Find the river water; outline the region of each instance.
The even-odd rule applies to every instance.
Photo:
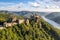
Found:
[[[60,29],[60,25],[57,23],[51,20],[46,18],[43,16],[42,17],[43,19],[50,24],[56,28]]]

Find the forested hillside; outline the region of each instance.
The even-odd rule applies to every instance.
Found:
[[[24,18],[20,16],[19,15],[10,13],[0,12],[0,22],[3,21],[1,22],[7,21],[5,20],[12,16],[14,18],[15,17],[20,18]]]
[[[40,17],[40,18],[39,22],[35,22],[34,20],[30,20],[30,23],[27,25],[26,23],[15,25],[7,28],[5,26],[4,29],[0,30],[0,40],[60,40],[60,30],[56,28],[53,27],[53,26],[46,22]],[[4,15],[1,15],[3,19],[4,19],[3,16]],[[7,16],[6,14],[4,17]]]

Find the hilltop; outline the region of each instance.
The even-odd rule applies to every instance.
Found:
[[[29,25],[28,22],[26,22],[28,23],[24,22],[21,24],[14,25],[9,27],[4,27],[4,29],[0,30],[0,40],[60,40],[60,30],[56,28],[55,28],[51,25],[45,21],[44,21],[42,17],[41,19],[41,17],[37,15],[34,15],[30,17],[29,20]],[[2,15],[1,14],[2,17],[0,18],[4,17],[3,20],[4,19],[6,15],[7,17],[9,15],[4,14]],[[5,16],[3,16],[3,15],[5,15]],[[38,18],[37,19],[37,17],[38,17]]]

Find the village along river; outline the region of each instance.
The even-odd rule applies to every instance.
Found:
[[[56,28],[60,29],[60,25],[57,23],[51,20],[46,18],[43,16],[42,17],[43,19],[50,24]]]

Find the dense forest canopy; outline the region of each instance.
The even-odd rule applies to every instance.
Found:
[[[19,24],[6,28],[5,26],[4,29],[0,30],[0,40],[60,40],[60,30],[56,28],[53,27],[53,26],[46,22],[40,17],[40,19],[38,23],[33,20],[30,21],[29,25],[25,24],[27,23]],[[6,21],[6,17],[7,18],[11,15],[9,14],[0,14],[0,21]]]
[[[0,12],[0,21],[2,21],[2,22],[7,20],[8,18],[12,16],[14,18],[15,17],[20,18],[24,18],[16,14],[10,13]]]

